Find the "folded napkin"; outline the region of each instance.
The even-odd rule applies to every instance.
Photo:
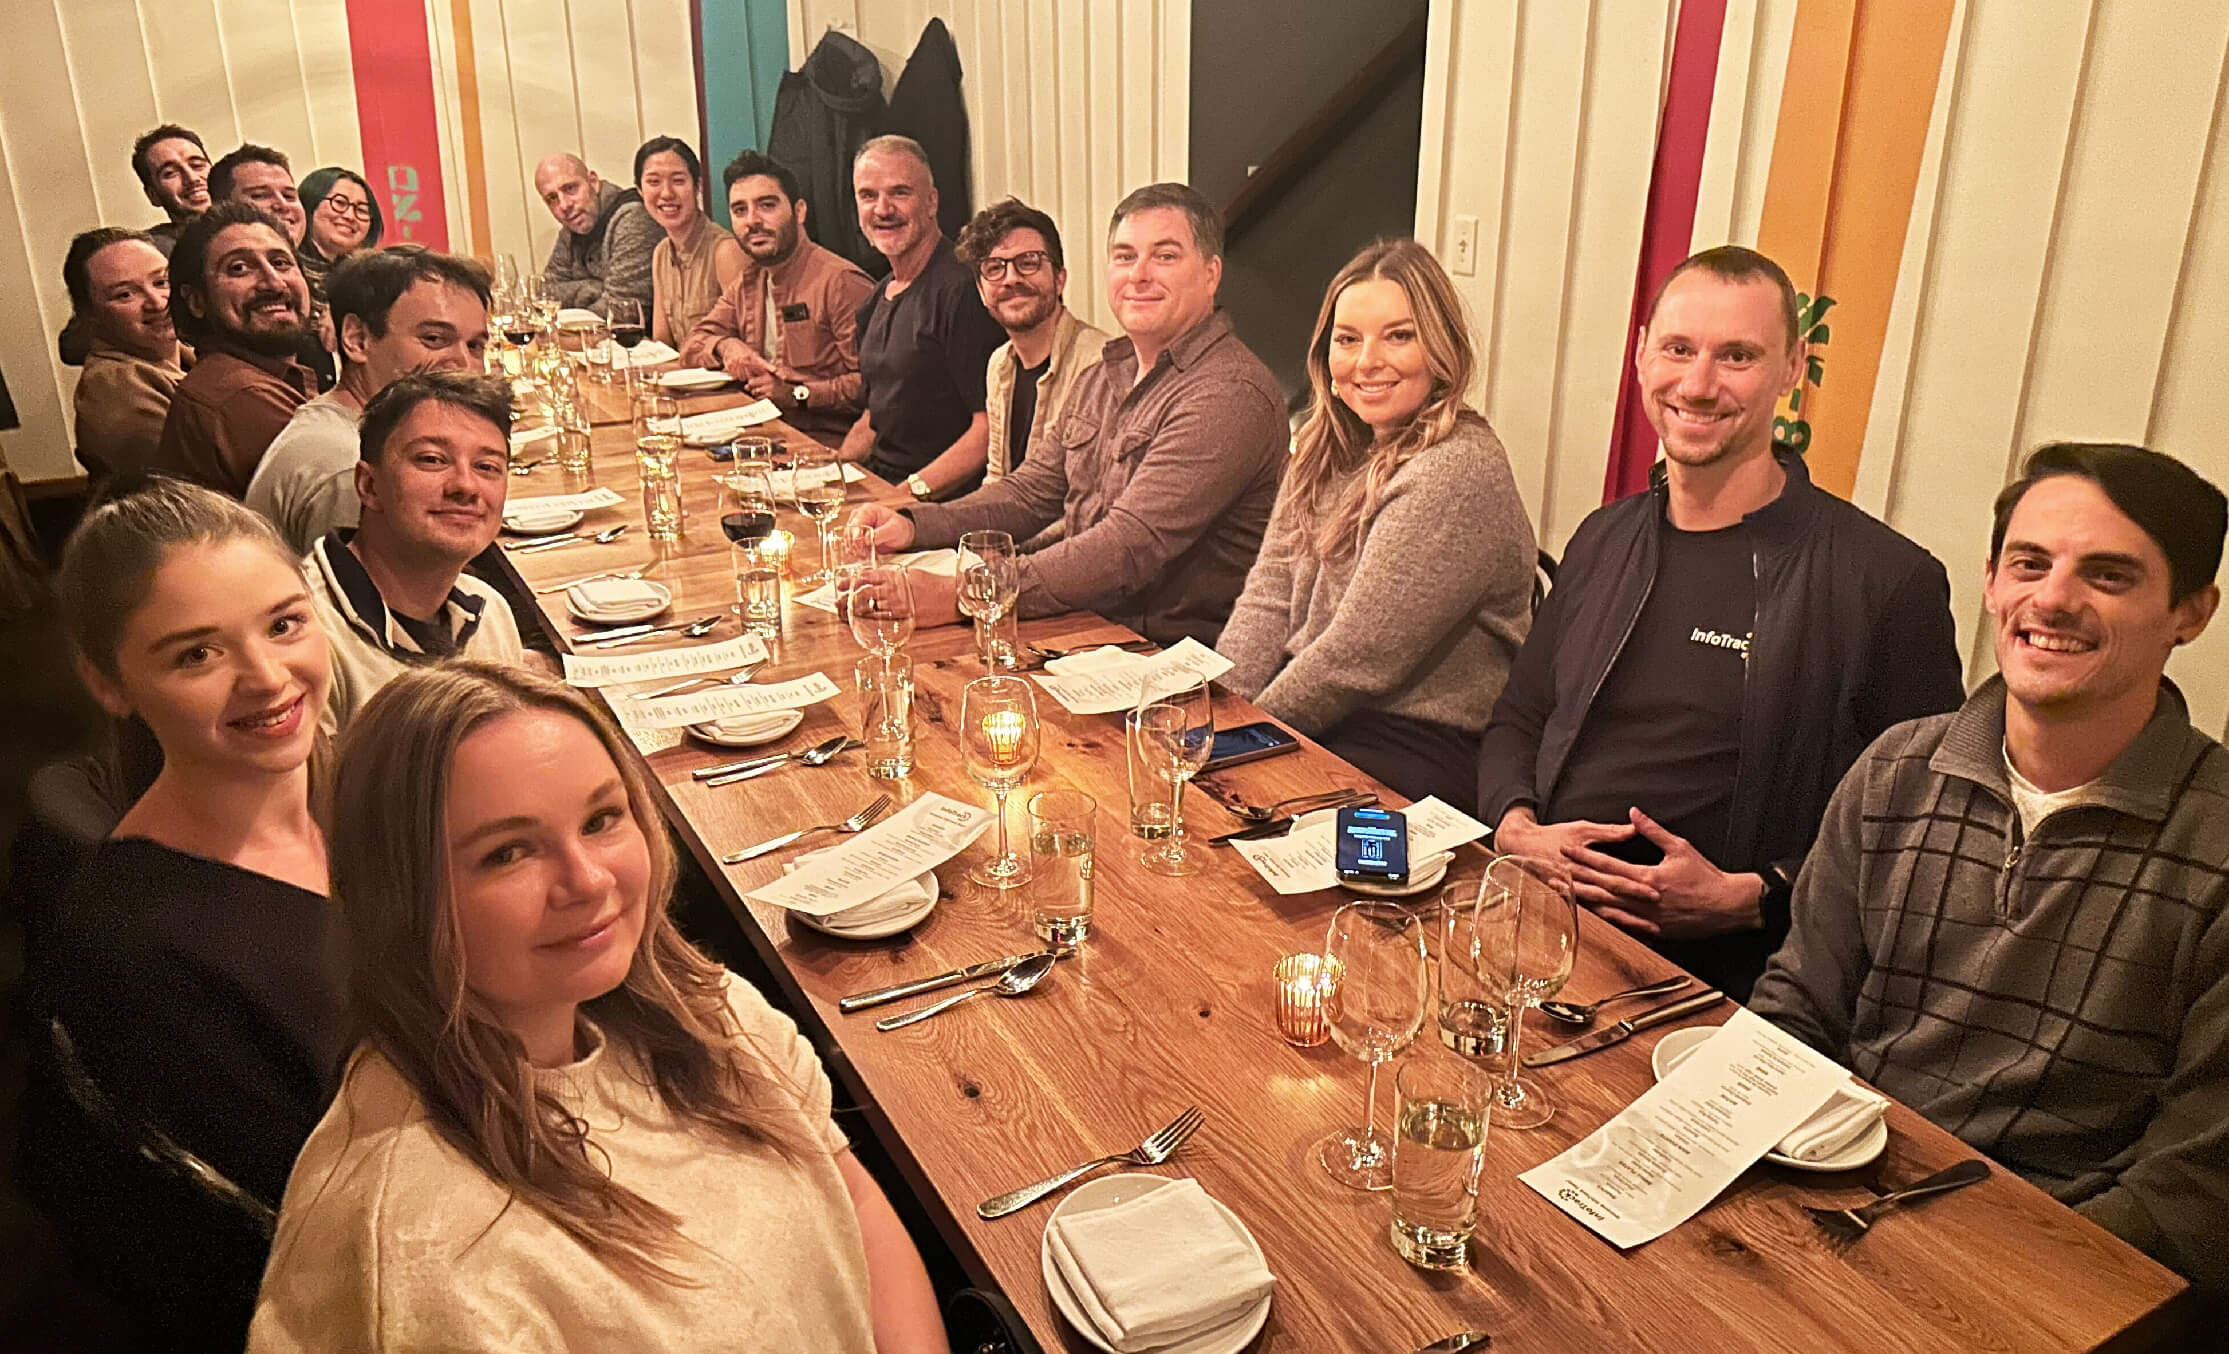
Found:
[[[934,573],[947,577],[956,577],[959,553],[949,548],[894,556],[894,561],[905,563],[909,570]],[[830,582],[792,598],[795,602],[832,614],[837,612],[836,583]],[[853,467],[845,466],[847,472]]]
[[[603,317],[596,312],[585,308],[570,307],[560,309],[555,316],[556,325],[567,328],[599,326],[605,322]]]
[[[681,420],[683,439],[695,445],[725,439],[747,428],[775,420],[779,417],[779,410],[769,401],[762,399],[743,405],[689,416]]]
[[[1127,651],[1116,645],[1108,644],[1044,662],[1043,671],[1059,676],[1096,676],[1142,667],[1148,661],[1148,657]]]
[[[658,384],[669,389],[703,385],[708,386],[724,384],[731,379],[725,371],[702,368],[680,368],[663,373],[655,378]]]
[[[1261,1300],[1276,1282],[1245,1238],[1195,1180],[1180,1179],[1110,1209],[1057,1215],[1047,1228],[1048,1245],[1057,1269],[1102,1339],[1122,1354],[1155,1349],[1228,1324]]]
[[[662,604],[670,600],[670,594],[657,584],[641,580],[603,579],[575,584],[567,590],[567,597],[574,610],[587,614],[630,610],[654,603]]]
[[[1797,1161],[1814,1162],[1830,1159],[1847,1150],[1886,1115],[1889,1099],[1851,1080],[1836,1091],[1832,1099],[1776,1144],[1778,1152]]]
[[[561,430],[553,424],[541,426],[514,431],[511,435],[511,444],[514,451],[523,450],[540,441],[556,438]]]

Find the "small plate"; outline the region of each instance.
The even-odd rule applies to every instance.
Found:
[[[1170,1344],[1155,1347],[1152,1354],[1239,1354],[1264,1327],[1275,1290],[1225,1325]],[[1103,1210],[1175,1182],[1172,1178],[1140,1174],[1122,1174],[1094,1180],[1072,1191],[1051,1215],[1054,1219],[1065,1213]],[[1050,1247],[1048,1218],[1047,1233],[1041,1236],[1041,1271],[1055,1306],[1070,1325],[1094,1347],[1115,1354],[1113,1347],[1102,1340],[1054,1262]],[[1235,1227],[1256,1258],[1267,1265],[1258,1243],[1240,1219],[1221,1200],[1209,1199]]]
[[[516,512],[507,512],[503,520],[503,530],[513,534],[530,536],[550,534],[570,529],[583,521],[585,514],[581,509],[554,508],[531,508]]]
[[[932,914],[941,898],[940,885],[934,871],[926,871],[912,881],[913,887],[926,893],[926,900],[889,915],[873,916],[864,922],[846,923],[843,919],[855,912],[870,912],[878,907],[880,900],[875,899],[835,913],[817,916],[795,911],[791,916],[806,927],[840,938],[865,940],[886,938],[909,929]],[[833,848],[825,847],[803,853],[784,867],[784,873],[790,873],[805,860]]]
[[[1882,1155],[1890,1139],[1885,1118],[1876,1121],[1864,1136],[1836,1156],[1814,1161],[1799,1160],[1774,1150],[1765,1153],[1765,1159],[1779,1165],[1802,1171],[1821,1173],[1848,1171],[1867,1165]],[[1672,1031],[1660,1039],[1651,1054],[1652,1071],[1658,1080],[1662,1080],[1719,1030],[1720,1026],[1692,1026]]]
[[[775,741],[788,735],[802,724],[805,712],[793,709],[707,722],[688,726],[688,732],[706,742],[729,748],[751,748]],[[722,689],[709,686],[708,690]]]
[[[698,368],[671,370],[655,378],[657,384],[666,390],[680,392],[699,392],[719,389],[729,384],[731,379],[724,371]]]
[[[610,580],[627,584],[630,590],[649,589],[638,600],[609,604],[593,604],[594,591],[587,592],[590,603],[584,606],[583,591],[596,588],[594,583],[569,588],[565,594],[567,610],[573,617],[589,624],[609,626],[627,624],[650,619],[665,612],[671,606],[672,592],[663,585],[645,580]]]
[[[1375,897],[1396,898],[1412,896],[1435,888],[1444,880],[1454,857],[1452,853],[1441,852],[1418,861],[1410,879],[1403,884],[1373,884],[1341,880],[1340,887],[1354,893]]]

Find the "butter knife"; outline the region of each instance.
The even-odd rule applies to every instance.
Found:
[[[955,984],[983,978],[999,976],[1039,951],[985,961],[912,981],[843,997],[838,1004],[839,1010],[847,1014]]]
[[[1270,821],[1228,833],[1209,839],[1209,846],[1221,846],[1236,841],[1249,841],[1284,835],[1290,830],[1299,815],[1286,815]],[[1377,804],[1377,796],[1373,793],[1365,793],[1336,805],[1319,807],[1318,811],[1323,807],[1363,807]]]
[[[1562,1062],[1624,1041],[1640,1030],[1681,1018],[1708,1008],[1725,999],[1724,994],[1716,990],[1709,990],[1653,1009],[1563,1044],[1523,1058],[1523,1066],[1537,1068]]]

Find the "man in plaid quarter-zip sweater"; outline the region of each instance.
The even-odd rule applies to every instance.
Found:
[[[1985,591],[1999,670],[1956,713],[1903,723],[1880,737],[1840,784],[1794,891],[1792,934],[1754,990],[1753,1008],[2207,1290],[2229,1292],[2229,755],[2190,723],[2183,697],[2162,675],[2169,654],[2201,633],[2220,598],[2215,582],[2229,509],[2221,492],[2173,459],[2134,447],[2059,444],[2039,450],[1998,500]]]

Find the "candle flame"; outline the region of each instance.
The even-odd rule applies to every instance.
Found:
[[[982,727],[995,758],[1002,762],[1014,758],[1025,731],[1025,719],[1017,710],[1001,710],[983,717]]]

